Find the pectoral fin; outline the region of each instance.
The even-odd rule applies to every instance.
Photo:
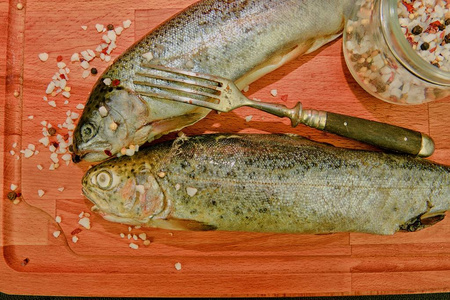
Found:
[[[216,226],[206,224],[204,223],[193,220],[179,219],[153,219],[148,222],[148,226],[164,229],[172,230],[195,231],[209,231],[216,230]]]
[[[436,224],[441,221],[445,218],[445,212],[435,212],[433,213],[426,213],[412,219],[400,226],[400,231],[413,232],[418,231]]]

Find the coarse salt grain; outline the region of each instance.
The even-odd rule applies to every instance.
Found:
[[[81,110],[84,109],[84,105],[82,104],[77,104],[76,106],[76,110],[77,109]]]
[[[60,236],[61,232],[59,231],[54,231],[53,234],[54,237],[57,238]]]
[[[130,248],[135,249],[135,250],[139,248],[139,246],[138,245],[134,243],[130,243],[129,246]]]
[[[90,76],[90,71],[88,70],[84,70],[82,74],[82,78],[86,78]]]
[[[105,106],[100,106],[102,107],[98,107],[100,108],[98,109],[101,117],[106,117],[108,115],[108,111]]]
[[[17,185],[13,184],[11,184],[10,187],[11,191],[15,191],[18,187]]]
[[[38,55],[40,60],[44,62],[48,60],[49,56],[48,53],[41,53]]]
[[[42,190],[38,190],[38,196],[41,197],[46,193]]]
[[[248,92],[250,88],[250,86],[246,86],[243,90],[243,92]]]
[[[43,170],[43,166],[41,165],[37,165],[37,168],[42,171]]]
[[[80,66],[84,69],[89,69],[90,65],[88,61],[85,60],[81,62]]]
[[[153,55],[152,52],[148,52],[142,55],[147,61],[149,61],[153,59]]]
[[[66,161],[70,161],[72,157],[71,154],[65,154],[61,157],[62,159],[62,160]]]
[[[56,102],[54,101],[48,101],[48,104],[53,107],[56,107]]]
[[[139,233],[139,238],[144,241],[148,238],[147,237],[146,233],[141,233],[140,235]]]
[[[88,26],[84,25],[83,25],[81,27],[83,30],[87,30]]]
[[[116,131],[118,127],[118,126],[115,122],[111,122],[113,123],[110,123],[109,127],[112,131]]]
[[[99,33],[103,31],[104,27],[104,25],[102,24],[97,24],[95,25],[96,29]]]
[[[29,149],[25,149],[24,152],[24,157],[27,158],[31,157],[34,153],[33,151]]]
[[[137,241],[138,240],[138,236],[135,234],[132,236],[133,240]]]
[[[150,245],[151,241],[150,243],[150,240],[147,240],[143,241],[143,244],[146,246]]]
[[[57,189],[59,192],[63,192],[65,188],[63,187],[61,187]]]
[[[125,28],[129,28],[130,27],[132,22],[130,21],[132,20],[127,20],[123,22],[123,27]]]
[[[278,91],[275,89],[274,89],[270,91],[271,95],[274,97],[276,97],[278,95]]]
[[[246,122],[250,122],[252,120],[253,116],[251,115],[245,117]]]
[[[187,187],[186,190],[187,194],[192,197],[196,194],[198,190],[195,188],[191,187]]]
[[[71,58],[71,62],[75,62],[80,61],[80,58],[78,53],[73,53],[75,54],[72,54]]]
[[[174,265],[176,270],[179,271],[180,271],[182,267],[180,262],[176,262],[178,263],[174,263],[176,264]]]
[[[87,229],[90,229],[91,227],[90,223],[90,219],[86,217],[82,217],[84,218],[81,218],[78,222],[80,225]]]
[[[109,78],[105,78],[103,81],[105,85],[109,86],[110,84],[111,86],[112,80]]]
[[[125,234],[124,233],[120,233],[120,236],[122,239],[125,238]]]
[[[75,243],[77,243],[79,239],[77,236],[73,236],[72,238],[72,242]]]
[[[14,150],[10,150],[10,153],[13,157],[15,155],[15,151]]]
[[[62,220],[60,216],[56,216],[55,219],[56,223],[61,223]]]

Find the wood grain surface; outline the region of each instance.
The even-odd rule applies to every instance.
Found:
[[[163,21],[195,1],[194,0],[98,1],[22,0],[23,9],[17,9],[18,1],[0,0],[0,147],[0,185],[3,195],[0,207],[0,291],[5,293],[45,295],[100,296],[270,296],[337,295],[450,292],[450,223],[449,218],[429,229],[414,233],[399,233],[392,236],[377,236],[364,234],[300,235],[220,232],[183,232],[138,228],[108,222],[93,213],[90,217],[92,227],[89,231],[78,226],[79,214],[90,211],[90,204],[81,194],[80,180],[89,165],[62,164],[56,171],[50,171],[50,151],[37,142],[42,136],[42,120],[55,124],[64,122],[67,110],[78,112],[76,105],[85,101],[97,77],[81,78],[82,68],[69,64],[72,53],[95,48],[102,38],[95,28],[96,23],[118,25],[129,18],[133,24],[120,35],[113,58],[125,50],[134,42]],[[293,106],[299,99],[305,107],[351,115],[402,126],[430,134],[436,142],[436,152],[429,160],[450,165],[450,98],[419,106],[395,106],[374,98],[364,92],[352,78],[342,57],[342,43],[340,39],[315,52],[299,58],[252,84],[247,94],[251,97]],[[227,114],[212,114],[195,125],[184,130],[189,135],[216,132],[296,133],[319,141],[350,148],[372,149],[365,145],[302,126],[292,129],[289,122],[249,108],[243,108]],[[54,98],[57,106],[52,108],[43,99],[47,85],[57,70],[56,58],[59,54],[70,67],[71,98],[66,106],[61,95]],[[140,246],[137,250],[129,248],[130,239],[119,237],[120,233],[127,235],[145,233],[152,242],[148,247],[140,240],[134,242]],[[6,198],[12,184],[18,185],[22,201],[15,205]],[[35,144],[40,153],[26,159],[18,152],[29,144]],[[97,58],[92,64],[101,73],[108,65]],[[72,243],[72,232],[78,228],[82,229],[77,243]],[[37,56],[42,52],[50,53],[48,62],[41,62]],[[273,88],[279,92],[275,98],[269,93]],[[56,224],[54,216],[61,216],[62,222]],[[19,159],[9,153],[12,149],[19,154]],[[61,236],[53,238],[54,231],[61,231]],[[37,190],[42,190],[46,193],[40,198]],[[181,264],[180,271],[175,268],[176,262]],[[283,95],[289,96],[286,102],[281,100]],[[41,171],[37,169],[38,163],[45,168]]]

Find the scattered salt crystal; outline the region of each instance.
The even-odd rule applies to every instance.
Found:
[[[123,238],[125,238],[125,234],[124,233],[120,233],[120,237]]]
[[[64,101],[64,105],[66,105],[70,103],[68,102],[70,101],[66,100]]]
[[[61,232],[59,231],[54,231],[53,234],[54,237],[57,238],[60,236]]]
[[[57,66],[59,69],[64,69],[66,66],[67,65],[63,62],[59,62],[58,61]]]
[[[37,167],[39,170],[43,170],[43,169],[42,165],[37,165]]]
[[[33,151],[37,150],[36,149],[34,144],[28,144],[28,147],[27,148]]]
[[[55,101],[49,101],[48,104],[53,107],[56,107],[56,105]]]
[[[38,190],[38,196],[41,197],[46,193],[42,190]]]
[[[47,126],[47,121],[42,121],[39,123],[43,126]]]
[[[275,97],[279,94],[278,93],[276,89],[274,89],[270,91],[271,95],[274,97]]]
[[[28,118],[30,120],[34,119],[34,116],[33,115],[29,115]]]
[[[71,94],[69,93],[71,92],[66,91],[62,92],[62,95],[66,98],[70,98]]]
[[[111,122],[113,123],[110,123],[109,127],[112,131],[116,131],[118,127],[118,126],[115,122]]]
[[[103,31],[104,27],[104,25],[102,24],[97,24],[95,25],[96,29],[99,33]]]
[[[114,31],[115,31],[117,35],[120,35],[122,32],[124,28],[120,26],[116,27],[115,27]]]
[[[86,78],[89,77],[90,73],[90,71],[88,70],[84,70],[82,74],[82,78]]]
[[[129,241],[132,237],[132,235],[131,234],[127,234],[127,238]]]
[[[107,55],[106,54],[104,58],[105,62],[109,62],[111,60],[111,56]]]
[[[56,216],[55,219],[56,223],[61,223],[62,220],[60,216]]]
[[[70,161],[71,159],[71,154],[65,154],[62,156],[62,160],[66,161]]]
[[[127,20],[123,22],[123,27],[125,28],[129,28],[130,27],[132,22],[130,21],[132,20]]]
[[[25,149],[24,152],[24,157],[27,158],[31,157],[34,153],[33,151],[29,149]]]
[[[135,234],[132,236],[133,240],[137,240],[136,241],[138,240],[138,236]]]
[[[109,30],[107,33],[108,38],[112,41],[116,41],[116,38],[117,36],[114,30]]]
[[[81,61],[80,60],[80,58],[78,53],[74,53],[71,57],[71,62]]]
[[[81,27],[83,30],[87,30],[88,27],[86,25],[82,25]]]
[[[147,61],[149,61],[153,59],[153,55],[152,52],[148,52],[142,55]]]
[[[246,122],[250,122],[252,120],[253,116],[251,115],[245,117]]]
[[[17,147],[17,143],[16,142],[12,144],[12,147],[15,148]]]
[[[15,191],[16,190],[18,186],[14,184],[10,184],[12,185],[10,187],[11,191]]]
[[[250,88],[250,86],[246,86],[243,90],[243,92],[248,92]]]
[[[144,241],[147,239],[146,233],[141,233],[140,235],[139,233],[139,238]]]
[[[106,117],[108,115],[108,111],[105,106],[100,106],[102,107],[98,107],[100,108],[98,109],[101,117]]]
[[[46,94],[51,94],[54,90],[56,86],[54,81],[51,81],[48,85],[46,90]]]
[[[132,229],[129,225],[128,230],[130,233]]]
[[[112,82],[113,81],[109,78],[105,78],[103,81],[105,85],[109,86]]]
[[[150,245],[151,241],[150,243],[150,240],[146,240],[142,243],[146,246]]]
[[[186,190],[187,194],[192,197],[196,194],[198,190],[195,188],[191,187],[187,187]]]
[[[65,188],[63,187],[61,187],[57,189],[59,192],[63,192]]]
[[[178,262],[176,263],[175,264],[175,269],[178,271],[180,271],[182,267],[181,265],[182,264]]]
[[[79,224],[84,227],[84,228],[89,229],[91,228],[90,221],[90,219],[86,217],[81,218],[78,222],[78,224]]]
[[[9,154],[10,153],[13,157],[15,155],[15,151],[14,150],[10,150]]]
[[[55,163],[58,163],[59,162],[58,155],[58,154],[54,152],[53,153],[52,152],[50,156],[51,160]]]
[[[133,149],[126,149],[125,154],[125,155],[129,156],[133,156],[135,152]]]
[[[48,53],[41,53],[38,55],[40,60],[44,62],[48,60],[49,56]]]
[[[76,236],[73,236],[72,238],[72,242],[74,243],[78,243],[76,242],[80,239]]]
[[[82,62],[80,63],[82,64],[80,64],[83,69],[88,69],[90,66],[89,62],[85,60]]]
[[[139,246],[137,244],[131,243],[129,245],[130,248],[135,249],[135,250],[139,248]]]
[[[83,108],[84,110],[84,105],[82,104],[77,104],[76,109],[82,110]]]
[[[112,43],[111,42],[111,41],[107,35],[105,33],[102,37],[103,40],[108,44]]]
[[[48,98],[45,96],[43,96],[43,100],[46,101],[48,101]]]

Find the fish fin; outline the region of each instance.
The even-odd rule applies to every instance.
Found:
[[[413,218],[400,226],[400,231],[413,232],[421,230],[436,224],[437,223],[441,221],[445,218],[445,212],[435,212],[433,213],[425,213],[414,218]]]
[[[313,52],[318,49],[325,44],[330,42],[339,37],[341,33],[329,35],[316,39],[311,39],[297,44],[290,48],[282,50],[277,53],[264,63],[258,66],[248,73],[234,82],[241,89],[245,88],[245,87],[267,74],[277,69],[292,60],[303,54],[307,54]]]
[[[175,131],[180,130],[185,127],[189,126],[197,122],[205,117],[210,111],[209,109],[201,108],[196,109],[188,114],[184,115],[156,121],[151,123],[151,131],[147,137],[147,141],[151,141],[158,138],[163,135]]]
[[[169,218],[171,219],[153,219],[148,222],[148,226],[164,229],[172,230],[195,231],[210,231],[218,229],[215,226],[206,224],[195,220],[179,219]]]

